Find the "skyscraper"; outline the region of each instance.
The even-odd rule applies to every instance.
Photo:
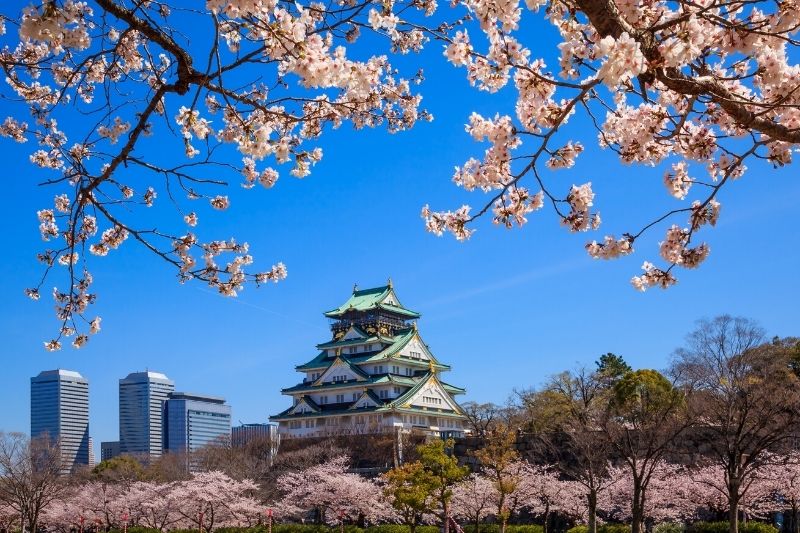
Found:
[[[163,445],[163,404],[174,389],[174,382],[161,373],[147,371],[132,373],[119,381],[119,413],[120,435],[120,452],[141,456],[145,458],[156,458],[161,456]]]
[[[46,436],[59,442],[63,474],[71,472],[76,465],[89,465],[89,400],[88,381],[75,371],[59,369],[41,372],[38,376],[31,378],[31,438]]]
[[[94,448],[93,439],[89,436],[88,443],[88,466],[92,469],[96,464],[96,460]]]
[[[231,407],[225,404],[224,398],[179,392],[171,393],[165,405],[164,449],[173,452],[193,452],[209,444],[229,441],[231,433]]]
[[[106,461],[111,459],[120,455],[120,441],[102,441],[101,444],[101,461]]]
[[[264,441],[272,441],[277,444],[278,438],[277,425],[266,423],[252,423],[248,424],[242,424],[231,428],[231,443],[233,447],[244,447],[250,442],[259,440]]]

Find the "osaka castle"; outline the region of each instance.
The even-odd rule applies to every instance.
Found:
[[[360,290],[355,286],[348,300],[338,307],[324,313],[331,321],[332,339],[317,345],[318,355],[295,369],[303,375],[302,382],[281,391],[292,398],[292,406],[269,420],[279,422],[278,432],[285,437],[318,437],[330,435],[377,433],[392,431],[419,431],[430,434],[448,436],[462,436],[468,432],[463,411],[454,399],[455,395],[465,393],[464,389],[446,383],[439,377],[451,367],[442,363],[433,355],[419,333],[417,324],[420,314],[403,306],[397,297],[390,280],[386,286]]]

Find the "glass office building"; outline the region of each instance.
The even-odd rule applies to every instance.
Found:
[[[161,373],[146,371],[133,373],[119,381],[119,418],[120,430],[119,453],[130,454],[146,459],[160,457],[163,449],[163,415],[164,403],[174,390],[174,382]]]
[[[224,398],[179,392],[171,393],[165,404],[164,449],[171,452],[193,452],[209,444],[229,442],[231,433],[231,407],[226,404]]]
[[[89,382],[77,372],[68,370],[59,369],[42,372],[31,380],[31,438],[47,437],[59,443],[61,455],[62,473],[69,473],[78,465],[90,465],[89,420]]]

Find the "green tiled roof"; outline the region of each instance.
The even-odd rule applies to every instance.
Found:
[[[399,397],[392,400],[390,406],[394,408],[401,408],[407,402],[430,380],[435,380],[439,382],[445,390],[445,391],[449,393],[448,387],[453,388],[452,386],[446,385],[439,380],[438,379],[435,374],[431,374],[429,373],[421,379],[419,381],[415,386],[407,391]]]
[[[269,417],[269,421],[274,421],[286,419],[305,418],[318,418],[322,416],[333,415],[351,415],[361,413],[373,413],[373,412],[386,410],[384,406],[373,406],[364,408],[354,409],[345,408],[341,409],[334,409],[324,410],[319,413],[306,413],[290,414],[291,407],[277,415]]]
[[[365,311],[381,309],[401,315],[410,318],[419,318],[419,313],[407,309],[402,306],[393,291],[392,284],[379,287],[361,290],[354,289],[353,293],[345,303],[338,307],[324,313],[325,316],[332,318],[340,317],[349,311]],[[387,303],[383,303],[391,294],[398,305]]]
[[[440,383],[447,392],[451,394],[465,394],[467,389],[458,387],[444,382],[440,380]]]
[[[383,342],[392,343],[382,350],[365,354],[340,354],[339,356],[352,364],[358,364],[374,362],[382,362],[388,359],[396,358],[406,363],[415,364],[421,368],[429,367],[429,363],[423,360],[402,356],[397,353],[410,342],[417,332],[416,328],[408,328],[403,330],[399,330],[397,336],[390,338],[378,337]],[[320,368],[324,368],[330,365],[335,359],[334,355],[328,356],[324,350],[313,359],[302,365],[295,367],[299,371],[303,371]],[[449,370],[451,366],[438,362],[434,357],[432,360],[435,368],[440,371]],[[320,344],[317,348],[328,348],[327,344]]]
[[[335,340],[316,345],[318,349],[325,349],[350,346],[376,342],[381,342],[386,344],[390,344],[394,341],[392,338],[381,336],[372,335],[367,337],[335,341]]]
[[[296,370],[301,371],[308,369],[318,368],[327,366],[331,364],[335,356],[331,356],[329,362],[325,362],[328,357],[326,352],[322,351],[313,359],[304,364],[296,366]]]
[[[370,376],[368,380],[362,381],[357,381],[353,380],[342,382],[330,382],[323,385],[314,385],[310,382],[302,383],[286,389],[282,389],[282,393],[288,394],[300,392],[321,392],[329,390],[351,387],[356,386],[363,387],[387,383],[392,383],[405,386],[412,387],[416,386],[419,378],[415,378],[408,376],[401,376],[390,374],[383,374],[375,376]]]

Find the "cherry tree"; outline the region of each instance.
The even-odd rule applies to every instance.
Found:
[[[129,510],[126,501],[126,487],[121,484],[115,484],[96,481],[90,481],[73,487],[59,498],[47,506],[45,510],[44,520],[48,526],[68,530],[73,527],[79,527],[82,522],[87,527],[94,525],[109,529],[121,523],[123,514]]]
[[[8,34],[0,59],[7,85],[5,96],[20,103],[0,125],[0,134],[21,143],[31,142],[30,162],[39,169],[41,181],[56,190],[51,204],[37,211],[42,238],[47,244],[38,256],[45,271],[40,283],[25,292],[37,300],[45,279],[56,276],[60,287],[52,291],[61,332],[45,346],[57,350],[65,336],[78,348],[100,329],[100,319],[87,314],[95,298],[87,256],[104,257],[131,239],[173,266],[180,281],[201,280],[225,296],[235,296],[248,281],[260,284],[283,279],[287,272],[282,262],[257,271],[247,243],[201,236],[197,226],[232,203],[223,186],[233,179],[245,188],[272,188],[283,164],[294,177],[306,177],[323,156],[315,141],[325,130],[348,123],[357,128],[385,126],[392,133],[429,118],[411,87],[421,79],[414,70],[407,78],[398,75],[386,55],[349,51],[363,31],[386,41],[385,49],[404,53],[420,49],[427,36],[413,21],[434,13],[434,0],[409,0],[384,7],[364,1],[331,4],[240,0],[207,0],[192,10],[175,1],[129,0],[48,0],[0,18],[0,34]],[[179,212],[174,225],[157,227],[148,211],[162,201]]]
[[[194,528],[202,529],[210,533],[215,527],[248,525],[253,524],[262,507],[259,501],[253,496],[257,491],[257,485],[251,480],[234,480],[220,471],[195,473],[190,480],[176,482],[173,486],[174,493],[170,497],[175,503],[175,512],[181,516],[183,522]]]
[[[13,530],[20,521],[20,516],[13,508],[3,501],[0,501],[0,529],[7,531]]]
[[[696,518],[698,509],[705,506],[698,501],[698,495],[704,492],[697,487],[696,482],[685,467],[669,463],[660,463],[655,467],[650,480],[647,497],[645,501],[644,517],[655,522],[683,522]],[[632,517],[633,481],[630,475],[619,475],[612,487],[610,493],[610,516],[619,521],[627,521]]]
[[[763,517],[778,509],[774,498],[776,486],[775,467],[772,460],[753,470],[746,480],[739,488],[739,509],[745,517]],[[690,501],[698,505],[703,506],[716,513],[724,513],[730,510],[729,491],[725,469],[717,464],[709,464],[691,470],[689,474],[693,485],[688,494]]]
[[[789,511],[791,518],[791,526],[793,533],[800,533],[800,452],[794,450],[783,456],[783,461],[771,463],[764,467],[766,477],[768,477],[774,490],[773,501],[777,511]]]
[[[139,524],[145,527],[161,531],[165,531],[180,521],[182,516],[177,510],[181,491],[178,487],[180,483],[157,483],[140,481],[132,484],[126,495],[125,502],[130,516]]]
[[[470,521],[474,524],[476,533],[482,521],[493,514],[496,510],[496,502],[498,495],[494,482],[486,476],[474,472],[453,487],[452,512],[454,517]]]
[[[615,152],[623,164],[662,165],[665,191],[679,203],[635,229],[588,242],[585,247],[591,258],[610,259],[632,254],[637,241],[649,228],[662,227],[665,232],[659,250],[662,266],[645,261],[642,274],[630,280],[635,288],[668,287],[676,283],[675,268],[697,268],[709,254],[710,246],[697,242],[701,228],[717,225],[721,190],[743,176],[750,161],[764,160],[777,167],[789,164],[800,137],[800,100],[797,93],[800,67],[789,60],[798,43],[795,37],[800,26],[800,13],[795,2],[745,2],[740,0],[623,2],[616,0],[526,0],[526,8],[543,13],[561,35],[559,63],[553,70],[531,52],[539,33],[526,33],[519,3],[476,0],[458,2],[478,23],[479,28],[462,28],[448,35],[447,59],[465,70],[468,80],[480,90],[493,93],[513,82],[516,116],[471,114],[466,129],[475,141],[489,143],[481,159],[471,158],[454,172],[453,182],[468,191],[481,190],[491,198],[475,213],[467,204],[454,211],[435,212],[426,206],[422,211],[428,230],[438,235],[448,230],[460,241],[470,237],[474,220],[489,212],[494,223],[508,228],[525,225],[528,216],[548,203],[569,232],[596,230],[601,224],[591,181],[565,186],[555,173],[572,168],[585,147],[578,135],[588,123],[594,130],[599,146]],[[570,130],[570,121],[582,124]]]
[[[468,159],[452,176],[456,186],[489,194],[475,212],[467,204],[453,211],[421,210],[428,230],[438,235],[449,231],[462,241],[472,234],[475,221],[487,213],[498,226],[521,226],[547,203],[569,232],[597,230],[601,224],[591,180],[563,186],[556,173],[569,171],[584,150],[585,124],[592,126],[599,146],[617,153],[622,163],[657,166],[675,206],[621,233],[608,233],[585,244],[590,257],[608,259],[629,255],[648,229],[664,231],[659,266],[647,260],[632,282],[637,290],[674,285],[676,268],[697,268],[711,249],[699,240],[701,231],[719,221],[722,192],[745,174],[747,165],[760,160],[777,167],[789,164],[800,137],[797,87],[800,70],[792,61],[800,17],[795,1],[737,0],[680,1],[556,0],[454,0],[455,10],[431,0],[304,2],[209,0],[192,10],[173,0],[48,0],[0,18],[0,34],[6,35],[0,58],[6,81],[3,95],[19,104],[9,106],[0,134],[24,144],[41,182],[53,189],[53,200],[36,213],[45,248],[38,255],[44,275],[25,292],[39,300],[45,281],[55,277],[54,299],[60,330],[45,346],[56,351],[67,336],[75,347],[83,346],[102,323],[88,308],[96,300],[89,258],[107,256],[132,240],[174,268],[180,281],[198,280],[231,297],[248,283],[263,284],[287,276],[283,263],[257,268],[246,243],[201,229],[236,198],[223,187],[233,179],[246,188],[273,187],[285,165],[298,178],[307,176],[323,156],[317,141],[324,131],[349,124],[358,129],[382,126],[395,133],[430,118],[413,86],[423,78],[413,69],[401,76],[383,52],[415,53],[432,40],[444,45],[444,56],[480,91],[495,93],[512,84],[515,114],[469,115],[467,130],[474,140],[489,143],[482,157]],[[560,34],[558,66],[550,68],[531,52],[541,34],[524,29],[523,9],[544,15]],[[177,209],[173,224],[153,215],[162,208]]]
[[[325,523],[337,523],[342,520],[356,521],[361,518],[371,521],[391,520],[395,518],[394,512],[382,496],[382,488],[357,474],[347,472],[350,460],[345,456],[340,456],[319,465],[313,466],[301,471],[287,473],[278,478],[277,485],[284,495],[276,507],[282,515],[289,517],[303,517],[311,510],[317,510],[320,515],[320,520]]]
[[[557,471],[551,467],[530,465],[524,477],[523,488],[524,497],[522,505],[532,513],[542,517],[544,533],[548,533],[550,518],[553,513],[558,513],[575,518],[581,518],[586,516],[583,486],[579,482],[562,480]]]

